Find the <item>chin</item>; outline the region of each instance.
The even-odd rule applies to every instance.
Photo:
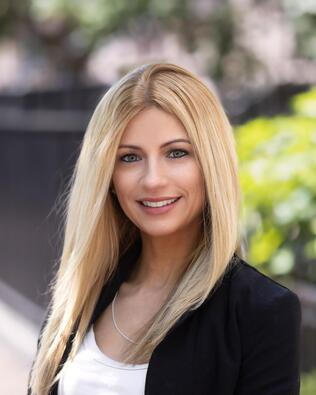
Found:
[[[156,226],[158,227],[147,228],[139,227],[141,233],[142,233],[147,236],[154,237],[163,237],[170,236],[177,233],[179,230],[179,228],[169,227],[171,228],[165,227],[160,227]]]

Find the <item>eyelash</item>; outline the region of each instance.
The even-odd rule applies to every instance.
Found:
[[[171,158],[172,160],[179,159],[180,159],[188,155],[188,152],[186,150],[178,149],[174,149],[168,152],[168,154],[169,154],[173,152],[177,152],[177,151],[182,152],[185,154],[178,157],[172,158]],[[136,162],[138,161],[127,161],[122,158],[125,158],[127,156],[137,156],[137,155],[133,153],[128,153],[130,154],[126,154],[120,157],[120,160],[126,163],[131,163]]]

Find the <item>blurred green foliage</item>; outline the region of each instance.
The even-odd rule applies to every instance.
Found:
[[[296,264],[309,264],[309,270],[307,279],[316,283],[316,126],[316,87],[308,92],[297,95],[292,98],[291,105],[294,114],[264,118],[260,117],[250,121],[243,125],[236,127],[236,136],[240,170],[240,180],[244,199],[243,218],[247,234],[248,246],[248,258],[254,265],[259,265],[263,272],[274,275],[284,275],[292,272]]]
[[[300,394],[303,395],[315,395],[316,393],[316,369],[314,369],[314,370],[308,373],[306,373],[302,374],[301,379],[301,387]]]

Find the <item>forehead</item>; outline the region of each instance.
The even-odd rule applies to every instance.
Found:
[[[145,140],[149,139],[153,141],[158,141],[163,142],[167,139],[174,138],[188,138],[187,133],[184,127],[177,117],[156,107],[150,107],[143,110],[134,117],[128,124],[121,139],[121,143],[132,143],[141,140]]]

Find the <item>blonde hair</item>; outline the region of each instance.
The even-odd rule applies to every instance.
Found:
[[[32,394],[46,395],[60,376],[59,366],[70,335],[76,324],[76,331],[67,360],[71,360],[76,354],[86,332],[102,287],[107,283],[117,267],[120,255],[139,237],[139,230],[125,215],[110,190],[117,149],[121,138],[129,121],[144,108],[155,106],[177,117],[183,124],[191,141],[205,181],[206,204],[203,213],[203,228],[200,240],[190,257],[189,262],[174,289],[158,312],[139,334],[136,345],[132,345],[126,350],[124,363],[141,363],[148,360],[155,347],[160,343],[169,330],[186,310],[198,308],[220,282],[234,254],[243,255],[240,218],[241,195],[239,186],[237,156],[232,128],[216,95],[199,79],[190,72],[176,65],[167,63],[153,63],[144,65],[129,72],[107,91],[97,106],[87,128],[65,202],[65,229],[63,247],[58,270],[51,284],[52,299],[49,314],[39,340],[37,354],[31,371],[29,387]]]

